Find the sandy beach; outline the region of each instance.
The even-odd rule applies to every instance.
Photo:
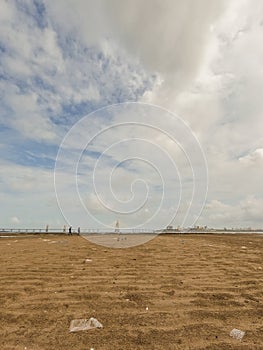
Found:
[[[263,349],[263,235],[167,235],[159,236],[140,246],[124,249],[107,248],[90,242],[80,236],[54,235],[37,234],[24,237],[0,238],[0,256],[1,296],[0,301],[1,333],[0,344],[2,350],[72,350],[175,349],[221,350],[226,349]],[[69,326],[72,319],[95,317],[103,325],[103,329],[95,329],[73,333],[69,333]],[[234,327],[245,332],[242,341],[230,337],[229,333]]]

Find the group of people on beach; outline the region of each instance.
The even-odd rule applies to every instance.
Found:
[[[69,226],[68,233],[69,235],[73,235],[73,233],[72,226]],[[79,235],[80,233],[80,228],[79,226],[76,233],[75,231],[73,232]]]
[[[80,233],[80,227],[77,228],[77,232],[73,231],[72,226],[69,226],[68,230],[68,234],[71,235],[74,233],[75,235],[75,233],[79,235]],[[49,225],[46,225],[45,231],[47,234],[50,230],[49,229]],[[63,233],[66,233],[67,229],[65,224],[63,227]]]

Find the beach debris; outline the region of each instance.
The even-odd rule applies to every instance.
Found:
[[[235,329],[235,328],[230,332],[230,336],[236,339],[241,341],[245,334],[245,332],[238,329]]]
[[[85,263],[89,263],[93,261],[91,260],[93,259],[87,258],[85,259]]]
[[[146,307],[146,311],[150,310],[148,309],[150,308]]]
[[[89,320],[85,319],[76,319],[71,321],[69,330],[71,331],[69,332],[74,332],[87,330],[95,328],[103,328],[103,325],[95,318],[91,317]]]
[[[242,246],[241,249],[247,249],[247,247],[246,246]]]

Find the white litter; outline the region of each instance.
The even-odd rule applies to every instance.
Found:
[[[246,246],[242,246],[241,249],[247,249],[247,247]]]
[[[93,262],[92,261],[92,259],[87,258],[86,260],[85,258],[85,263]]]
[[[245,334],[245,332],[237,329],[233,329],[230,333],[230,336],[236,339],[241,341]]]
[[[76,319],[71,321],[69,330],[71,331],[69,332],[74,332],[87,330],[95,328],[103,328],[103,325],[95,318],[91,317],[89,320],[85,319]]]

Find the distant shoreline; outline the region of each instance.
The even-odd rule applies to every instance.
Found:
[[[79,235],[84,236],[92,236],[96,235],[101,236],[101,235],[116,236],[120,235],[124,236],[137,235],[146,235],[163,236],[167,235],[172,236],[172,235],[176,236],[181,235],[240,235],[259,235],[263,234],[263,231],[259,230],[260,231],[220,231],[222,230],[214,231],[189,231],[167,232],[122,232],[118,233],[112,232],[98,232],[94,230],[89,232],[83,232]],[[24,236],[41,235],[63,235],[67,236],[70,235],[66,232],[62,232],[50,231],[50,232],[31,230],[33,231],[27,230],[19,231],[14,230],[10,231],[6,230],[7,231],[0,231],[0,238],[5,238],[22,235]],[[74,237],[78,235],[77,233],[73,233]]]

